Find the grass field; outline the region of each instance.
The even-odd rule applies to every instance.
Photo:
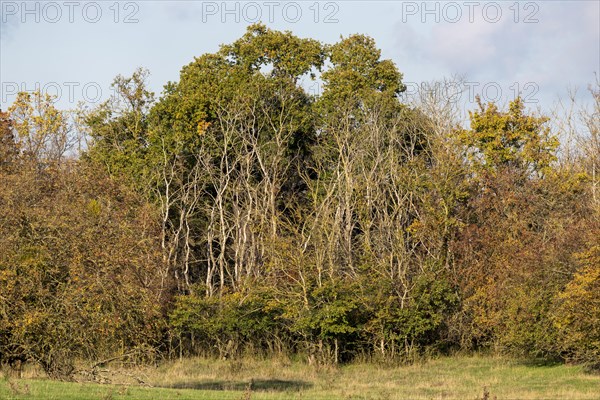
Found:
[[[442,358],[410,366],[388,367],[359,363],[333,368],[316,368],[300,363],[279,360],[261,361],[217,361],[205,359],[194,359],[169,363],[157,368],[147,368],[134,370],[116,369],[105,370],[104,374],[113,384],[70,383],[49,381],[38,377],[34,370],[26,371],[25,379],[3,378],[0,382],[0,399],[71,399],[76,400],[157,399],[233,399],[237,400],[282,399],[449,399],[473,400],[484,398],[484,386],[489,394],[488,399],[600,399],[600,376],[585,373],[581,367],[521,362],[502,358],[474,356]],[[141,378],[147,385],[142,387],[138,382]]]

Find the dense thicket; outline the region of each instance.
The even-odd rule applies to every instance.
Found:
[[[73,157],[73,131],[68,114],[54,108],[51,97],[22,93],[8,112],[0,116],[0,359],[4,362],[21,359],[39,362],[52,377],[69,377],[75,358],[96,360],[107,357],[158,354],[167,357],[204,353],[233,358],[243,352],[300,354],[312,363],[336,363],[360,356],[388,360],[409,360],[423,352],[486,349],[520,355],[560,358],[598,366],[600,351],[600,204],[596,177],[599,156],[600,92],[592,90],[596,109],[582,116],[570,158],[559,158],[558,132],[550,129],[548,118],[528,113],[518,98],[506,110],[484,103],[470,114],[470,126],[462,127],[449,100],[427,92],[404,102],[402,75],[390,60],[383,60],[371,37],[352,35],[331,46],[253,24],[242,38],[212,54],[203,55],[182,69],[179,82],[167,84],[158,101],[146,87],[147,72],[139,70],[130,78],[118,77],[113,84],[119,96],[78,116],[78,134],[84,129],[90,142],[79,157]],[[304,88],[310,79],[320,79],[324,91],[311,97]]]

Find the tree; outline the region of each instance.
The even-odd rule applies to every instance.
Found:
[[[582,249],[585,241],[585,229],[590,213],[589,203],[585,199],[585,180],[579,175],[552,163],[555,158],[556,140],[545,125],[546,118],[524,115],[522,102],[518,99],[510,104],[508,112],[501,112],[494,106],[480,107],[480,112],[471,113],[471,130],[463,130],[460,134],[462,141],[467,144],[472,167],[471,194],[462,216],[465,226],[453,244],[457,260],[457,280],[461,289],[462,303],[462,315],[456,322],[464,327],[461,340],[466,346],[492,346],[507,352],[539,356],[555,355],[552,344],[557,338],[550,318],[552,299],[575,271],[576,265],[573,255]]]
[[[150,108],[154,100],[154,94],[147,89],[148,71],[139,67],[130,77],[118,76],[113,81],[112,86],[114,95],[108,100],[95,108],[85,111],[82,118],[91,140],[86,156],[93,161],[102,164],[111,175],[130,180],[130,184],[140,189],[146,187],[145,177],[147,173],[144,160],[148,145],[148,116]]]
[[[591,248],[579,255],[581,266],[575,275],[562,292],[558,294],[556,301],[557,306],[553,316],[554,323],[560,334],[560,340],[557,344],[557,348],[567,360],[582,363],[594,369],[600,368],[600,266],[600,247],[599,243],[593,243]]]
[[[155,213],[136,196],[95,169],[73,167],[35,173],[36,169],[25,168],[4,176],[0,184],[0,221],[0,245],[3,250],[0,255],[0,356],[3,361],[16,357],[39,363],[51,378],[71,379],[75,358],[94,359],[125,354],[136,349],[159,347],[161,337],[163,304],[168,294],[163,290],[160,277],[161,265]]]
[[[0,109],[0,170],[7,169],[11,167],[18,157],[19,152],[12,126],[13,124],[8,113],[2,112]]]
[[[30,161],[42,164],[59,163],[64,159],[73,142],[69,120],[67,114],[55,108],[53,96],[37,91],[33,93],[20,92],[8,111],[16,134],[16,141],[23,156]]]
[[[298,85],[298,78],[320,67],[323,61],[321,45],[314,40],[300,39],[287,32],[272,31],[261,25],[252,25],[244,36],[232,44],[223,46],[217,53],[204,55],[183,69],[180,82],[166,86],[165,94],[153,110],[149,152],[161,155],[152,157],[156,160],[178,160],[177,172],[189,177],[196,168],[207,173],[190,185],[198,196],[192,208],[176,201],[170,203],[169,218],[174,227],[185,225],[189,227],[189,239],[179,241],[176,234],[170,236],[190,253],[194,267],[184,266],[183,270],[193,278],[190,282],[205,281],[207,294],[221,293],[228,286],[237,287],[248,278],[260,275],[269,253],[265,249],[269,239],[280,233],[278,220],[284,211],[287,195],[298,190],[297,167],[305,157],[312,135],[309,110],[310,99]],[[182,185],[164,178],[155,185],[163,195],[181,193]],[[184,215],[183,210],[189,214],[178,222],[171,217]],[[170,202],[163,196],[162,205]],[[164,189],[168,183],[171,187],[168,192]],[[187,243],[195,242],[192,249]],[[179,228],[170,230],[180,232]]]
[[[550,129],[546,124],[549,118],[523,114],[525,105],[519,97],[509,104],[509,110],[505,112],[499,111],[496,105],[491,103],[486,106],[477,98],[479,110],[469,113],[471,121],[471,129],[462,131],[460,135],[468,150],[468,154],[471,160],[489,170],[501,169],[505,167],[525,170],[529,172],[542,174],[547,171],[555,157],[554,152],[559,144],[557,138],[551,134]]]

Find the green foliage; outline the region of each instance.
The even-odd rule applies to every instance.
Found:
[[[430,271],[416,277],[410,294],[402,297],[394,295],[394,287],[379,283],[379,289],[372,287],[372,293],[377,293],[376,298],[368,297],[364,298],[365,306],[373,310],[365,330],[370,336],[370,340],[384,358],[392,358],[400,356],[407,356],[412,357],[414,352],[422,350],[430,346],[438,345],[445,327],[446,317],[454,308],[457,304],[457,296],[445,278]]]
[[[148,146],[148,112],[154,100],[154,94],[146,89],[149,72],[140,68],[130,77],[117,76],[111,85],[115,96],[97,107],[84,113],[83,118],[93,142],[87,155],[90,160],[104,166],[110,174],[128,180],[133,185],[139,187],[145,184],[143,179],[147,165],[145,159]]]
[[[311,294],[309,302],[309,311],[307,316],[306,327],[310,329],[316,336],[322,339],[337,338],[353,333],[360,328],[360,319],[356,318],[359,311],[357,301],[358,288],[351,284],[335,283],[326,282],[323,286],[315,288]]]
[[[205,349],[212,353],[213,349],[217,349],[219,357],[224,358],[238,356],[245,346],[255,346],[259,348],[265,345],[276,329],[277,315],[268,309],[266,300],[255,293],[245,293],[237,292],[214,297],[207,298],[201,295],[193,294],[178,296],[175,300],[175,306],[170,315],[170,324],[174,331],[180,339],[186,338],[193,341],[192,350]]]
[[[554,153],[559,143],[557,138],[551,134],[550,128],[547,126],[548,118],[529,115],[524,115],[525,106],[522,99],[518,98],[511,102],[508,111],[502,113],[495,104],[483,105],[478,97],[479,111],[470,112],[471,124],[471,129],[460,132],[462,141],[470,150],[471,159],[488,169],[495,169],[508,166],[529,170],[538,173],[545,173],[556,158]]]
[[[288,31],[284,32],[274,31],[261,24],[255,24],[248,27],[246,34],[232,44],[222,46],[220,53],[232,64],[250,72],[256,72],[267,66],[271,67],[270,75],[276,77],[283,77],[295,80],[314,69],[319,70],[324,62],[324,52],[321,45],[318,41],[310,39],[300,39]]]
[[[369,123],[370,111],[376,111],[387,124],[393,124],[396,115],[400,112],[401,106],[396,95],[405,90],[402,80],[402,75],[392,61],[380,59],[381,51],[376,47],[373,39],[363,35],[352,35],[327,48],[331,67],[322,73],[321,77],[324,83],[324,90],[316,105],[320,119],[321,130],[325,140],[334,141],[338,131],[353,135],[363,125]]]
[[[332,68],[324,72],[322,78],[326,84],[326,90],[323,98],[341,97],[349,97],[355,95],[359,98],[364,97],[368,91],[380,93],[392,98],[405,89],[401,82],[402,76],[391,60],[380,60],[381,51],[377,48],[373,39],[363,35],[352,35],[329,47],[328,51]]]

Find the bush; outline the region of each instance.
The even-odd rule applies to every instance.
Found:
[[[557,297],[556,302],[557,306],[554,315],[554,324],[559,331],[560,337],[558,348],[567,360],[582,363],[594,369],[600,369],[600,245],[595,245],[587,252],[581,254],[582,267],[566,287]]]

